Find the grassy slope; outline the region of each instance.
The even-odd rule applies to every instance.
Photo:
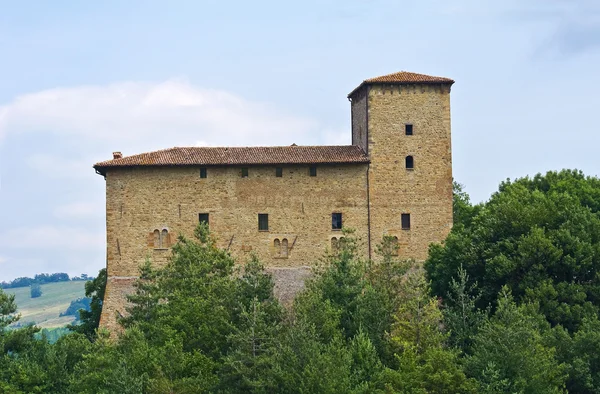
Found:
[[[30,287],[25,287],[3,290],[9,294],[15,294],[15,300],[18,307],[18,311],[21,315],[20,323],[25,323],[34,322],[41,327],[48,328],[65,326],[74,320],[73,316],[58,317],[60,313],[64,312],[72,300],[85,296],[85,281],[76,281],[74,282],[59,282],[42,285],[42,296],[37,298],[30,298]]]

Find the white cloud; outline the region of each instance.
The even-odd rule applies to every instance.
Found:
[[[103,86],[82,86],[70,88],[58,88],[20,96],[0,108],[0,137],[9,133],[38,132],[80,138],[113,150],[121,150],[125,154],[137,153],[149,149],[157,149],[179,145],[190,146],[201,140],[207,145],[227,145],[231,146],[287,144],[307,142],[315,139],[318,127],[313,120],[286,114],[265,103],[252,102],[234,94],[223,91],[197,88],[183,80],[171,80],[160,83],[124,82]],[[106,152],[102,152],[100,159],[106,159]]]
[[[45,225],[34,227],[24,227],[6,230],[0,239],[0,247],[4,248],[38,250],[83,250],[93,252],[102,253],[105,242],[105,234],[99,231],[93,232],[84,228],[78,228],[63,226],[56,226]]]
[[[74,202],[67,204],[61,205],[55,208],[53,212],[54,216],[60,219],[79,219],[83,218],[104,216],[104,204],[97,202]]]

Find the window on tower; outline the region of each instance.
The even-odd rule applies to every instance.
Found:
[[[413,156],[407,156],[405,160],[406,168],[407,169],[414,169],[414,160]]]
[[[199,213],[199,223],[209,225],[209,213]]]
[[[411,124],[405,124],[405,135],[413,135],[413,125]]]
[[[341,230],[342,228],[342,213],[332,213],[332,230]]]
[[[269,230],[268,219],[268,214],[258,214],[258,230],[261,231],[267,231]]]
[[[411,226],[411,221],[410,214],[408,213],[404,213],[402,214],[401,215],[401,228],[404,230],[410,230]]]

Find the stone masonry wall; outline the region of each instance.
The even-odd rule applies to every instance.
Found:
[[[291,276],[306,277],[306,268],[319,259],[331,244],[331,238],[340,236],[342,232],[332,230],[331,213],[339,212],[343,213],[343,225],[355,229],[366,245],[367,235],[367,164],[347,165],[318,165],[316,178],[309,176],[309,166],[283,166],[283,177],[275,177],[275,166],[250,166],[248,178],[241,178],[241,167],[207,167],[207,178],[200,178],[200,169],[195,167],[158,167],[111,169],[106,174],[107,255],[108,280],[101,326],[116,330],[116,315],[125,314],[126,294],[130,292],[140,265],[149,257],[157,265],[165,264],[170,254],[167,243],[161,248],[154,248],[152,234],[154,230],[167,230],[173,243],[179,233],[190,237],[199,221],[198,213],[208,213],[211,232],[216,236],[218,246],[229,249],[238,262],[243,263],[254,251],[282,283],[277,286],[278,293],[287,294],[285,283]],[[274,250],[275,239],[288,239],[289,250],[287,259],[280,255],[280,250]],[[269,214],[269,231],[258,231],[258,213]],[[366,246],[362,248],[366,257]]]
[[[397,236],[399,241],[399,256],[426,260],[429,243],[443,241],[452,227],[452,181],[450,115],[450,87],[446,85],[414,85],[372,85],[368,91],[369,154],[371,161],[369,172],[369,186],[371,237],[373,247],[383,235]],[[408,231],[401,228],[401,213],[410,213],[411,227]],[[414,169],[405,169],[405,157],[412,154],[414,161]],[[405,135],[406,123],[413,124],[413,135]]]
[[[367,115],[368,105],[367,95],[368,87],[360,89],[352,98],[351,105],[351,115],[352,137],[352,144],[360,146],[368,154],[367,127]]]

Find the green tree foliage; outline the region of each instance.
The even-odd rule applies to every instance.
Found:
[[[498,301],[498,307],[493,317],[485,322],[473,339],[473,354],[466,359],[466,369],[469,375],[478,379],[478,393],[495,393],[499,392],[516,393],[562,393],[566,376],[566,366],[558,362],[555,356],[556,349],[548,344],[547,338],[550,334],[550,326],[534,305],[516,305],[507,287],[501,291]]]
[[[477,282],[481,296],[476,303],[479,308],[497,305],[497,294],[504,285],[508,286],[517,302],[527,301],[539,303],[540,310],[552,325],[560,324],[572,332],[576,330],[584,318],[598,313],[600,302],[600,277],[598,269],[600,260],[600,179],[585,177],[581,172],[564,170],[502,183],[499,189],[486,204],[471,209],[465,196],[455,197],[455,211],[457,222],[451,233],[443,245],[432,245],[425,267],[435,295],[446,297],[458,268],[462,266],[470,278]]]
[[[487,310],[482,310],[477,308],[476,303],[480,295],[477,290],[477,283],[473,283],[469,284],[469,278],[466,272],[461,266],[458,270],[456,279],[452,277],[449,287],[449,292],[445,298],[442,311],[444,316],[444,324],[450,335],[449,342],[457,348],[467,353],[469,353],[473,338],[477,333],[479,328],[486,318]]]
[[[446,346],[447,334],[442,331],[443,316],[438,299],[429,295],[429,287],[421,270],[413,268],[405,277],[400,286],[400,306],[396,312],[391,334],[391,341],[396,350],[397,368],[387,370],[383,380],[387,388],[404,393],[475,393],[475,382],[471,379],[467,379],[462,369],[457,351]]]
[[[90,299],[89,304],[89,310],[86,308],[79,309],[79,316],[80,324],[68,326],[70,330],[83,334],[89,338],[94,339],[96,335],[96,330],[98,329],[102,310],[102,305],[106,287],[107,278],[106,269],[101,269],[99,272],[97,277],[90,281],[87,281],[85,285],[85,292],[86,298]]]
[[[42,289],[40,284],[38,283],[32,283],[30,287],[30,294],[31,298],[37,298],[42,296]]]

